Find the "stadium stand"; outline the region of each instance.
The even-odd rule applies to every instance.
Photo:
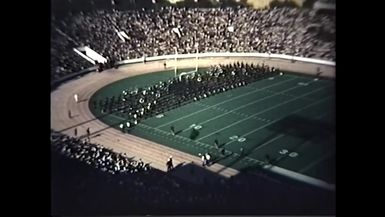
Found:
[[[156,56],[174,53],[176,48],[178,53],[195,53],[197,48],[200,52],[248,52],[275,53],[331,60],[335,60],[335,44],[331,37],[335,32],[335,16],[331,14],[320,14],[313,10],[293,8],[276,8],[260,10],[249,8],[186,8],[163,7],[156,9],[149,9],[121,11],[115,10],[102,10],[72,15],[59,20],[53,19],[52,24],[53,29],[52,38],[52,80],[80,70],[91,65],[73,51],[74,46],[88,46],[103,56],[111,60],[118,61],[146,56]]]

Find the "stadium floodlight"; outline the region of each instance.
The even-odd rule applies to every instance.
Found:
[[[199,0],[194,0],[195,3],[199,2],[197,1]]]

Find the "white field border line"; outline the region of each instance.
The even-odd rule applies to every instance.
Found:
[[[279,174],[284,175],[293,179],[305,182],[312,185],[320,187],[326,189],[334,191],[335,189],[335,185],[326,182],[312,177],[295,172],[279,167],[275,166],[267,165],[263,167],[264,169],[272,171]]]
[[[143,123],[138,123],[138,125],[136,125],[145,129],[151,129],[160,132],[161,134],[170,135],[171,135],[171,133],[167,131],[150,126]],[[184,141],[188,141],[187,142],[193,141],[183,136],[177,135],[173,135],[176,137]],[[201,142],[197,142],[206,148],[210,148],[215,147],[206,143]],[[112,116],[121,120],[127,120],[123,118],[115,115],[113,114],[109,114]],[[192,146],[192,144],[187,144],[188,146]]]
[[[195,143],[196,143],[200,144],[206,148],[211,149],[209,148],[214,148],[214,146],[203,142],[200,142],[194,141],[183,136],[177,135],[173,135],[176,137],[180,138],[180,139],[188,142],[192,141]],[[161,129],[155,128],[145,124],[141,123],[139,123],[138,126],[142,127],[145,129],[152,129],[156,131],[158,131],[163,134],[170,135],[171,135],[171,133]],[[246,156],[245,158],[249,158],[250,160],[254,161],[263,162],[257,159],[251,158]],[[234,152],[230,152],[234,155],[237,156],[239,156],[240,155]],[[190,144],[185,143],[183,144],[188,144],[186,145],[190,146]],[[267,143],[271,142],[273,141],[269,141]],[[226,149],[225,151],[229,153]],[[200,146],[199,146],[200,148],[202,147]],[[275,139],[277,139],[276,137]],[[274,140],[273,138],[272,140]]]
[[[325,88],[326,87],[321,87],[314,90],[291,99],[278,104],[267,109],[261,111],[250,116],[246,118],[244,118],[229,125],[224,128],[220,129],[209,134],[205,136],[198,139],[197,141],[208,137],[223,130],[240,123],[257,115],[264,113],[280,106],[288,103],[303,97],[312,93],[320,90]],[[202,124],[217,118],[226,114],[228,113],[224,113],[224,114],[217,116],[211,119],[206,120],[206,121],[199,124],[199,125],[203,125]],[[291,89],[297,88],[299,86],[296,86],[291,88],[284,90],[286,91],[281,91],[283,92],[287,91]],[[310,103],[309,105],[302,108],[301,110],[313,104],[315,103]],[[281,119],[278,119],[276,120],[268,123],[271,124]],[[279,95],[277,94],[273,94],[275,95],[271,95],[271,97],[274,96]],[[240,106],[238,109],[241,108]]]
[[[139,123],[138,126],[140,126],[146,129],[152,129],[166,135],[171,135],[171,133],[161,129],[155,128],[145,124],[141,123]],[[191,140],[183,136],[178,135],[174,135],[175,137],[187,142],[194,141],[192,140]],[[199,143],[202,145],[206,148],[209,148],[214,146],[208,145],[210,144],[202,143],[203,142]],[[188,146],[192,146],[192,144],[187,144]]]
[[[319,163],[331,156],[335,153],[335,151],[331,151],[324,155],[322,157],[315,161],[305,167],[298,171],[300,173],[302,173],[308,170]]]
[[[172,134],[168,132],[161,129],[158,129],[142,123],[138,123],[140,124],[136,125],[145,129],[152,129],[156,131],[159,131],[161,134],[170,135]],[[225,169],[221,172],[219,174],[225,177],[229,177],[230,176],[225,174],[226,172],[224,171],[233,170],[235,175],[239,173],[239,171],[234,169],[235,168],[228,167],[221,164],[216,164],[219,165],[221,168],[219,170],[222,170],[223,167]],[[177,135],[173,135],[185,141],[189,142],[193,140],[191,140],[185,137]],[[199,142],[201,144],[206,148],[208,147],[210,148],[214,147],[210,145],[205,143]],[[194,156],[194,155],[179,150],[165,145],[166,147],[185,153],[189,155]],[[187,142],[182,142],[182,144],[196,148],[193,144],[185,143]],[[124,119],[120,117],[113,114],[110,115],[114,116],[122,120]],[[213,170],[213,167],[208,168],[208,169],[213,171],[215,172],[219,171],[217,170]],[[204,150],[200,145],[198,148],[202,149]],[[172,141],[178,142],[180,142],[176,140],[174,140]],[[153,134],[150,132],[152,135],[156,135],[157,134]]]
[[[242,94],[236,97],[233,97],[229,99],[213,105],[204,109],[200,110],[197,111],[185,116],[179,118],[166,123],[155,127],[158,128],[159,128],[175,122],[188,117],[204,111],[212,107],[220,105],[233,100],[236,99],[237,99],[250,94],[260,92],[265,89],[281,84],[291,81],[295,80],[298,77],[294,77],[290,79],[289,79],[276,83],[267,86],[253,91]]]
[[[229,110],[226,112],[222,114],[215,116],[200,123],[197,125],[202,125],[211,121],[217,119],[230,113],[235,113],[233,112],[243,108],[256,103],[263,100],[268,99],[286,92],[291,90],[293,89],[300,88],[300,86],[295,86],[290,88],[289,88],[271,95],[266,96],[250,102],[246,104],[231,110]],[[256,115],[263,113],[281,105],[289,102],[294,100],[295,99],[300,98],[305,95],[300,95],[302,96],[299,96],[274,106],[257,113],[252,115],[249,115],[243,119],[241,119],[242,121],[248,119],[256,117]],[[309,93],[309,94],[316,91],[317,90],[319,90],[324,88],[326,87],[321,87],[317,89],[310,92]],[[191,128],[187,128],[182,131],[182,132],[186,132],[185,131],[190,129]],[[206,137],[206,136],[205,136],[197,140],[198,141]],[[214,105],[207,108],[215,107],[217,105]],[[209,136],[212,134],[208,134],[210,135],[206,135]],[[312,83],[312,80],[311,82],[308,83]],[[307,95],[309,95],[308,94],[304,94]],[[235,122],[236,123],[240,121]],[[222,128],[225,129],[227,128]]]
[[[179,141],[181,140],[183,141],[182,144],[184,144],[188,146],[195,147],[195,148],[198,147],[193,144],[188,143],[188,142],[192,141],[187,138],[179,135],[174,135],[174,137],[169,137],[168,138],[175,142],[182,143]],[[167,136],[171,135],[172,134],[168,132],[160,129],[154,128],[145,124],[141,123],[139,123],[138,126],[143,128],[146,129],[151,129],[157,131],[162,135]],[[198,146],[199,149],[204,150],[205,148],[208,149],[212,146],[209,145],[201,142],[202,146]],[[179,140],[175,140],[171,138],[178,138]],[[155,135],[160,135],[158,134],[152,134]],[[203,145],[204,147],[204,148],[202,147]]]
[[[194,140],[192,140],[183,136],[179,135],[173,135],[176,137],[184,141],[189,142],[191,141],[195,143]],[[162,132],[167,135],[171,135],[171,133],[161,129],[156,128],[146,125],[150,128],[154,129],[154,130]],[[198,144],[200,144],[206,148],[209,149],[215,147],[206,143],[200,142],[198,142]],[[140,123],[143,125],[145,125],[145,124]]]
[[[187,143],[193,140],[191,140],[185,137],[178,135],[173,135],[177,138],[183,141],[182,143],[188,146],[189,146],[202,149],[203,148],[202,146],[204,146],[204,148],[209,149],[213,147],[213,146],[210,145],[205,143],[199,142],[202,145],[197,147],[192,144]],[[166,135],[167,136],[171,135],[171,133],[163,130],[161,129],[155,128],[148,125],[142,123],[138,123],[137,127],[138,126],[141,127],[144,129],[152,129],[152,130],[160,132],[160,134]],[[121,120],[125,120],[124,118],[117,116],[113,114],[109,114],[112,116]],[[179,143],[181,141],[172,140]],[[170,147],[166,145],[167,147],[171,148],[173,147]],[[152,134],[151,132],[148,133]],[[154,133],[153,135],[155,135]]]

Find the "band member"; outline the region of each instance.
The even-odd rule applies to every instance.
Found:
[[[172,135],[175,135],[175,131],[174,126],[171,126],[170,129]]]
[[[219,149],[219,143],[217,139],[215,139],[214,144],[215,148],[218,149]]]

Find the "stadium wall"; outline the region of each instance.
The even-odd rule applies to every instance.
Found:
[[[175,58],[182,60],[195,59],[198,55],[198,59],[227,58],[230,60],[238,61],[257,62],[262,62],[284,70],[296,72],[313,73],[318,73],[320,69],[323,72],[328,71],[333,73],[327,73],[325,77],[334,77],[335,62],[331,61],[293,56],[280,54],[258,53],[233,53],[227,52],[225,53],[206,53],[178,54],[167,55],[151,57],[146,57],[146,62],[157,61],[168,61],[170,62],[175,60]],[[92,72],[96,70],[96,66],[85,69],[73,74],[71,74],[62,78],[51,82],[51,88],[55,88],[63,82],[67,81],[73,78]],[[144,60],[142,57],[137,59],[131,59],[117,62],[115,66],[122,66],[124,65],[143,62]],[[196,62],[191,60],[191,67],[195,67]],[[296,67],[297,63],[302,63],[300,67]],[[288,62],[292,63],[288,68]],[[309,67],[303,67],[304,63]],[[175,66],[175,64],[169,65],[167,66]],[[283,62],[287,64],[279,64]],[[201,66],[200,62],[198,66]]]

